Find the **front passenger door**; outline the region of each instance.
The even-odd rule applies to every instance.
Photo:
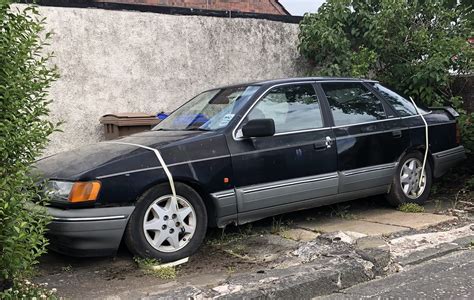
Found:
[[[237,131],[249,120],[255,119],[272,118],[275,123],[275,135],[266,137],[244,138],[238,136],[229,141],[229,147],[231,154],[234,173],[239,215],[239,222],[246,221],[299,208],[304,208],[305,203],[310,203],[320,197],[336,194],[338,183],[336,156],[336,147],[330,144],[334,138],[332,131],[322,116],[321,104],[311,83],[279,85],[269,89],[244,118]]]

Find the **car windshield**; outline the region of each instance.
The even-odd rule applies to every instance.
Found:
[[[245,85],[212,90],[201,93],[179,108],[155,127],[153,130],[203,130],[207,131],[220,129],[226,127],[240,109],[260,87],[253,85],[251,86]]]

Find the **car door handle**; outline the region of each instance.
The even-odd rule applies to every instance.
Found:
[[[332,139],[328,136],[327,136],[324,138],[326,139],[320,140],[314,143],[314,149],[317,150],[324,150],[330,148],[331,148],[332,144]]]
[[[402,131],[400,130],[394,130],[396,131],[392,131],[392,136],[396,138],[401,138],[402,136]]]

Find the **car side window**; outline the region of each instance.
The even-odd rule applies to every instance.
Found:
[[[335,124],[337,126],[353,124],[374,121],[387,118],[384,110],[383,105],[379,99],[368,89],[363,84],[356,82],[329,82],[321,84],[328,100]]]
[[[415,108],[411,102],[396,93],[381,85],[377,83],[372,86],[379,92],[379,94],[386,99],[399,114],[401,116],[409,116],[417,114]]]
[[[278,133],[317,128],[323,127],[323,124],[319,100],[318,100],[314,89],[311,84],[296,84],[294,85],[286,85],[273,88],[260,100],[250,112],[247,117],[248,120],[267,118],[273,119],[275,123],[275,132]]]

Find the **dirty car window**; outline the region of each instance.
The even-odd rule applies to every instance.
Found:
[[[258,90],[259,86],[247,86],[245,85],[212,90],[204,92],[195,97],[175,111],[167,118],[155,127],[154,130],[215,130],[226,127],[240,109],[251,97]]]

